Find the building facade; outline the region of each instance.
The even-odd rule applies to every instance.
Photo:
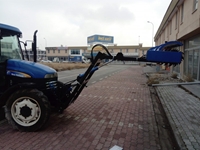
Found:
[[[91,58],[91,48],[88,48],[88,46],[72,46],[70,47],[46,47],[46,53],[47,59],[53,61],[55,57],[56,58],[59,58],[60,61],[72,61],[77,62],[82,61],[83,57],[85,57],[89,59]],[[119,52],[121,52],[125,55],[123,56],[132,57],[138,57],[144,55],[150,47],[142,47],[142,44],[137,45],[133,45],[127,46],[128,45],[120,46],[116,45],[110,46],[106,46],[110,53],[114,56]],[[103,49],[99,47],[99,48],[100,49],[96,48],[100,51]]]
[[[43,60],[47,60],[46,53],[46,52],[47,51],[43,50],[37,48],[37,61]],[[33,53],[32,49],[29,49],[25,50],[27,51],[23,50],[23,54],[25,57],[25,59],[27,59],[26,56],[28,56],[28,59],[31,61],[33,61]]]
[[[198,7],[198,0],[172,0],[166,12],[162,21],[154,38],[156,45],[160,45],[161,44],[166,42],[164,41],[172,41],[176,40],[181,42],[185,45],[179,48],[184,54],[184,60],[180,65],[175,67],[176,68],[170,68],[178,73],[182,79],[186,76],[191,76],[196,80],[200,80],[200,26],[200,10]]]
[[[52,61],[56,58],[58,58],[58,60],[62,62],[63,61],[80,62],[82,61],[82,57],[84,52],[87,50],[87,46],[79,46],[65,47],[62,46],[58,47],[46,47],[46,55],[48,60]]]
[[[61,47],[48,47],[44,48],[46,49],[46,55],[48,60],[53,61],[55,57],[56,58],[59,58],[61,60],[66,61],[68,60],[69,52],[67,47],[59,46]]]
[[[87,39],[87,46],[80,46],[62,47],[64,46],[58,47],[46,47],[46,55],[48,59],[49,60],[53,61],[56,58],[61,61],[67,61],[72,62],[70,61],[77,62],[81,61],[84,59],[90,59],[91,57],[91,50],[94,45],[98,44],[102,44],[107,47],[107,48],[112,55],[114,56],[119,52],[121,52],[125,55],[123,56],[132,57],[138,57],[144,55],[150,47],[142,47],[142,44],[134,45],[129,45],[119,46],[116,44],[114,44],[114,37],[112,36],[104,35],[100,35],[94,34],[96,35],[88,36]],[[94,51],[99,51],[103,50],[103,48],[99,46],[97,46]],[[98,52],[93,52],[96,53]]]

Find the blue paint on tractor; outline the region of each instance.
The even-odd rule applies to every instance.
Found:
[[[9,59],[7,62],[7,73],[9,69],[9,71],[15,71],[25,73],[29,75],[33,78],[45,78],[43,77],[47,74],[52,74],[57,72],[53,69],[49,67],[38,63],[22,60],[13,59]]]

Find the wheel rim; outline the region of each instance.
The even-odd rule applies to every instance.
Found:
[[[41,115],[41,109],[39,104],[36,100],[29,97],[22,97],[14,101],[11,107],[11,114],[13,118],[19,125],[24,126],[31,126],[35,124],[39,119]]]

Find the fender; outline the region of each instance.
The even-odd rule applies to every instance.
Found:
[[[35,88],[39,87],[38,86],[37,84],[30,82],[32,83],[20,83],[13,86],[12,86],[5,91],[1,96],[0,94],[0,107],[4,106],[6,103],[6,102],[10,95],[12,95],[13,92],[15,92],[20,89]]]

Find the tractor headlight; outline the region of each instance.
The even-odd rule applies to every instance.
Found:
[[[50,74],[46,74],[44,78],[53,78],[57,77],[57,71],[56,73]]]

